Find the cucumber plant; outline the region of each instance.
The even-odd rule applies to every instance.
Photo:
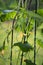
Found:
[[[23,55],[24,51],[25,53],[31,50],[33,50],[33,47],[29,44],[28,39],[28,38],[31,34],[29,33],[32,32],[34,29],[34,23],[36,28],[36,22],[38,22],[33,20],[41,20],[39,19],[43,20],[43,19],[40,15],[39,16],[35,10],[35,13],[31,11],[29,11],[24,8],[22,8],[20,7],[16,12],[16,14],[13,14],[16,16],[13,16],[14,20],[13,18],[12,27],[12,28],[10,32],[8,34],[6,38],[7,40],[9,36],[11,33],[11,47],[10,60],[10,65],[12,65],[12,48],[16,46],[17,46],[21,49],[22,53],[21,56],[21,60],[20,65],[22,65]],[[13,34],[14,30],[14,29],[19,32],[20,31],[24,32],[23,33],[23,37],[21,42],[18,42],[13,44],[13,36],[14,32]],[[36,43],[36,29],[35,27],[35,31],[34,35],[35,35],[34,39],[34,43]],[[1,21],[3,19],[5,19],[3,17],[9,16],[9,13],[4,16],[3,14]],[[36,45],[34,45],[34,54],[36,53],[36,49],[35,51],[36,48]],[[34,56],[34,65],[35,63],[35,55]],[[13,13],[11,16],[11,19],[12,17]],[[4,47],[2,48],[5,48],[5,44]],[[22,2],[22,4],[23,4],[23,3]],[[39,40],[38,41],[39,43]],[[32,62],[31,61],[31,63],[32,63]]]

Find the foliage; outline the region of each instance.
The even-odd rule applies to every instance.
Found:
[[[17,16],[15,16],[17,12],[17,10],[16,11],[14,10],[14,12],[10,12],[10,13],[4,13],[3,14],[1,13],[1,15],[0,15],[0,20],[3,22],[3,21],[6,21],[6,20],[13,20],[12,29],[11,29],[11,32],[12,32],[12,40],[11,40],[11,56],[10,56],[10,62],[11,62],[11,64],[10,65],[12,65],[12,48],[13,48],[13,46],[18,46],[22,50],[22,52],[27,52],[31,50],[33,50],[33,47],[28,43],[28,40],[26,42],[25,39],[26,37],[28,38],[27,35],[31,31],[34,29],[34,23],[36,19],[38,25],[40,25],[38,24],[39,23],[39,19],[40,21],[43,21],[43,15],[42,14],[43,14],[42,10],[38,10],[38,13],[37,14],[34,12],[33,11],[30,11],[23,8],[20,8]],[[17,30],[17,29],[23,32],[26,36],[24,36],[23,40],[24,39],[24,42],[17,42],[17,43],[14,43],[14,45],[12,46],[13,43],[13,31],[14,29],[13,28],[15,28]],[[10,0],[8,1],[7,0],[3,2],[3,0],[2,1],[0,0],[1,2],[3,2],[3,4],[2,7],[4,7],[6,10],[7,8],[13,8],[14,9],[15,6],[17,8],[18,6],[17,5],[18,4],[18,1],[14,0],[11,1]],[[43,43],[42,40],[39,39],[37,39],[38,44],[43,48],[42,42]],[[36,65],[34,63],[32,63],[32,61],[30,60],[27,62],[27,65],[29,64],[29,65]],[[4,41],[4,44],[3,47],[0,47],[0,50],[5,49],[5,41]],[[16,20],[16,23],[14,27],[14,24]],[[22,54],[22,58],[21,59],[22,60],[23,57],[23,54]],[[8,41],[9,34],[7,38]],[[8,3],[8,2],[10,2]],[[17,2],[17,4],[16,3]],[[7,6],[7,5],[9,5]],[[40,15],[42,15],[40,16]],[[41,23],[42,24],[42,22]],[[25,61],[26,62],[26,60]],[[15,4],[15,5],[14,4]],[[4,5],[4,6],[3,6]],[[6,6],[5,5],[6,5]],[[21,64],[22,64],[22,63]]]
[[[14,12],[6,13],[1,15],[0,18],[2,22],[9,20],[15,19],[14,18],[14,17],[16,13],[16,11]]]
[[[26,65],[37,65],[35,64],[30,60],[26,59],[25,59],[24,62],[26,62]]]
[[[37,42],[39,46],[43,48],[43,41],[41,39],[37,39]]]
[[[39,12],[37,13],[43,17],[43,9],[39,9],[38,11]]]
[[[13,1],[9,0],[0,0],[0,9],[3,9],[1,10],[6,9],[14,9],[17,5],[18,7],[18,0],[11,0]]]
[[[40,13],[42,10],[40,11],[40,10],[38,10],[40,15],[34,13],[34,12],[31,11],[28,11],[23,8],[20,8],[20,11],[19,11],[20,12],[19,15],[17,17],[19,17],[19,21],[21,17],[21,21],[23,18],[22,18],[22,15],[24,17],[24,22],[26,17],[28,16],[29,17],[33,18],[33,19],[36,19],[36,20],[39,19],[39,20],[41,19],[41,20],[43,20],[43,18],[41,16],[43,16],[43,15]],[[0,16],[1,21],[6,21],[6,20],[10,20],[13,19],[16,13],[16,11],[13,12],[5,13]],[[42,13],[43,13],[43,12]],[[41,16],[40,16],[41,15]]]
[[[0,10],[0,17],[3,13],[2,10],[1,12]]]
[[[43,27],[41,30],[41,34],[43,35]]]
[[[20,42],[16,43],[15,42],[13,46],[18,46],[22,51],[23,52],[27,52],[34,49],[33,48],[26,40],[25,43]]]
[[[43,21],[43,18],[37,14],[36,14],[31,11],[26,11],[25,9],[21,9],[17,17],[17,22],[15,26],[15,29],[19,31],[20,30],[22,30],[24,33],[24,28],[27,32],[27,28],[29,28],[28,31],[30,31],[34,26],[34,21],[37,20],[37,26],[38,26],[43,23],[41,21]],[[27,18],[28,16],[28,26],[26,28],[26,25],[27,21],[26,23]],[[39,21],[40,20],[40,23]]]

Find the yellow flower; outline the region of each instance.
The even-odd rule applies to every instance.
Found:
[[[2,50],[1,54],[4,55],[4,50]]]

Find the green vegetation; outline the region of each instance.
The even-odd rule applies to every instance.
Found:
[[[6,47],[5,46],[4,55],[2,56],[2,52],[0,52],[0,60],[1,62],[0,63],[1,65],[5,65],[8,64],[9,65],[10,62],[8,58],[10,57],[10,42],[11,42],[11,36],[9,36],[9,43],[7,43],[7,39],[6,39]],[[9,31],[10,31],[10,28],[11,28],[11,21],[10,21],[7,23],[7,22],[1,23],[1,26],[0,26],[0,47],[3,45],[3,41],[6,38],[7,34],[8,34]],[[16,65],[16,63],[18,63],[18,65],[19,65],[20,62],[21,52],[19,52],[21,50],[18,47],[13,47],[12,51],[13,50],[13,61],[12,61],[13,62],[13,65],[15,64]],[[43,61],[43,52],[42,52],[43,51],[43,48],[42,49],[39,43],[37,44],[37,49],[39,48],[39,51],[38,50],[37,57],[36,57],[37,58],[37,65],[41,65]],[[14,41],[15,43],[21,41],[22,38],[22,33],[21,32],[17,32],[14,30]],[[28,41],[33,46],[33,44],[34,42],[33,39],[34,37],[33,36],[34,36],[34,33],[32,31],[30,37],[28,38]],[[24,55],[24,60],[25,58],[29,59],[29,55],[31,60],[33,60],[32,56],[33,57],[33,52],[32,51],[30,53],[27,53],[27,57],[26,54]],[[37,30],[37,37],[39,38],[39,37],[42,38],[42,41],[43,41],[43,37],[42,37],[40,32],[41,30]],[[41,25],[39,28],[43,28],[43,25]],[[23,64],[25,65],[24,61],[23,61]],[[8,30],[8,33],[7,30]],[[43,45],[42,43],[41,44]],[[31,54],[32,53],[32,55]],[[18,56],[19,55],[19,57]],[[5,56],[3,57],[3,56]],[[40,48],[39,47],[40,47]],[[17,61],[18,60],[18,61]],[[3,62],[3,63],[2,63]]]
[[[13,1],[9,0],[10,1],[6,0],[7,1],[3,0],[0,0],[0,6],[1,4],[0,9],[0,62],[1,60],[0,65],[42,65],[43,63],[43,9],[41,3],[43,3],[43,1],[41,0],[42,1],[38,0],[40,1],[35,0],[34,2],[31,0],[30,1],[26,0],[22,1],[24,0],[11,0]],[[39,5],[37,6],[37,3]],[[10,11],[11,9],[12,11],[13,12]],[[36,8],[38,7],[39,7],[40,8]],[[6,9],[6,13],[5,11]]]

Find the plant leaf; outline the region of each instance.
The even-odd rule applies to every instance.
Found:
[[[43,41],[41,39],[37,39],[37,44],[38,42],[39,46],[43,48]]]
[[[15,42],[13,46],[18,46],[23,52],[27,52],[34,49],[33,48],[27,41],[24,43],[20,42],[16,43]]]
[[[37,65],[35,64],[30,60],[26,59],[25,59],[24,62],[26,62],[26,65]]]

